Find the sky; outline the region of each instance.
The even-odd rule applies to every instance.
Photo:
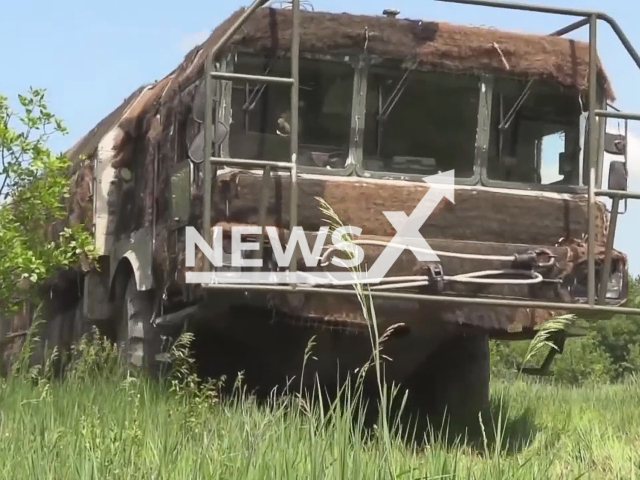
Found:
[[[249,4],[251,0],[186,0],[179,2],[164,0],[112,0],[108,2],[89,2],[85,0],[20,0],[0,0],[0,43],[3,57],[0,69],[0,92],[13,101],[30,87],[46,88],[50,109],[66,123],[70,135],[53,140],[52,148],[62,151],[69,147],[116,107],[139,86],[161,78],[177,66],[189,49],[202,41],[214,27],[238,8]],[[337,0],[303,0],[316,10],[340,12],[347,10],[354,13],[379,14],[386,8],[398,8],[401,17],[459,23],[545,34],[571,23],[578,18],[446,3],[433,0],[352,0],[347,3]],[[598,49],[612,82],[618,99],[616,105],[625,111],[640,112],[640,72],[609,27],[600,22]],[[616,19],[635,47],[640,51],[640,30],[636,27],[640,14],[640,2],[632,0],[538,0],[537,2],[560,7],[604,11]],[[616,246],[629,255],[631,272],[640,275],[640,201],[630,201],[628,212],[620,218]],[[640,191],[640,124],[631,124],[630,159],[630,187]],[[587,39],[588,29],[583,29],[569,37]],[[618,131],[618,122],[611,122],[608,130]]]

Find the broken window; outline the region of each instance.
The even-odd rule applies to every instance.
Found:
[[[512,80],[497,80],[494,88],[488,170],[488,177],[492,180],[540,185],[580,185],[580,122],[581,108],[577,93],[567,91],[557,87]]]
[[[457,178],[468,178],[473,176],[480,86],[479,78],[475,76],[431,73],[399,69],[395,70],[373,70],[369,77],[368,85],[364,145],[364,169],[368,171],[410,175],[429,175],[454,169]]]
[[[354,70],[349,64],[326,61],[301,59],[300,66],[299,111],[299,165],[332,169],[345,169],[349,154],[351,116]],[[230,137],[230,156],[237,158],[289,161],[290,155],[291,111],[291,87],[284,85],[263,85],[249,82],[245,85],[238,84],[234,86],[232,98],[232,125]],[[286,58],[271,58],[241,57],[235,68],[236,73],[290,77],[290,60]]]

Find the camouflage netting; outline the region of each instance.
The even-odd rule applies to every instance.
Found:
[[[419,61],[421,67],[453,72],[492,72],[528,79],[547,79],[568,87],[586,91],[588,84],[589,44],[558,37],[525,34],[486,28],[455,25],[443,22],[420,21],[345,14],[317,13],[301,13],[301,51],[314,54],[355,54],[368,53],[382,58],[403,61]],[[291,42],[291,10],[264,9],[253,16],[238,36],[234,39],[233,44],[244,49],[265,53],[276,51],[288,52]],[[614,97],[611,85],[599,63],[600,79],[610,100]],[[204,44],[205,48],[213,46],[214,35]]]
[[[527,79],[549,79],[566,87],[586,91],[589,54],[588,44],[563,38],[518,33],[444,23],[344,14],[301,12],[301,52],[313,54],[368,54],[399,61],[419,61],[422,67],[454,72],[489,72]],[[155,152],[159,152],[160,165],[171,165],[175,149],[170,144],[168,131],[161,135],[162,129],[170,129],[175,121],[183,121],[186,111],[181,101],[181,92],[201,78],[206,55],[244,10],[239,10],[217,27],[205,42],[191,51],[174,71],[156,83],[139,89],[70,149],[69,156],[75,163],[73,197],[69,206],[72,223],[91,223],[91,189],[92,175],[90,162],[81,163],[80,157],[93,157],[102,137],[118,124],[123,130],[118,161],[123,167],[134,160],[131,154],[136,147],[146,154],[145,171],[152,172]],[[264,8],[255,13],[231,42],[238,49],[264,53],[285,53],[290,49],[291,27],[291,11]],[[599,80],[611,101],[614,97],[612,87],[599,61]],[[158,173],[166,172],[167,168],[161,168]]]
[[[166,271],[169,263],[177,260],[168,258],[169,242],[175,241],[167,228],[169,200],[167,195],[155,195],[169,190],[169,172],[178,161],[186,158],[185,147],[195,136],[194,125],[189,126],[197,83],[201,82],[206,55],[241,14],[240,9],[215,29],[205,42],[191,51],[177,68],[158,82],[140,88],[73,147],[68,154],[74,162],[74,180],[73,193],[69,206],[71,223],[92,223],[92,174],[90,162],[81,162],[80,157],[90,158],[96,154],[100,140],[117,126],[113,167],[129,167],[138,179],[134,190],[121,195],[122,203],[118,208],[116,234],[156,224],[156,251],[154,256],[160,263],[157,271]],[[562,38],[508,32],[491,29],[432,22],[343,14],[301,12],[301,51],[310,54],[367,54],[401,62],[419,62],[422,68],[453,72],[490,72],[515,78],[549,80],[585,93],[590,50],[587,44]],[[231,45],[238,50],[262,53],[285,53],[290,49],[291,27],[291,11],[264,8],[258,11],[232,40]],[[615,96],[599,61],[599,80],[610,100]]]

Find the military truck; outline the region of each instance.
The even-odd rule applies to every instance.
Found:
[[[545,321],[567,311],[588,319],[638,311],[624,306],[627,298],[628,257],[613,248],[620,205],[639,195],[627,191],[627,135],[612,135],[606,131],[606,119],[636,120],[640,117],[612,109],[615,94],[596,52],[596,25],[608,22],[639,67],[640,59],[614,20],[602,13],[476,0],[455,0],[462,3],[580,17],[577,22],[547,36],[405,18],[392,9],[377,16],[306,11],[297,0],[282,8],[265,7],[267,0],[257,0],[224,21],[167,76],[136,91],[71,149],[76,168],[71,218],[94,229],[100,267],[84,274],[78,311],[82,318],[111,330],[131,365],[155,371],[164,359],[163,338],[185,322],[206,327],[212,335],[201,338],[200,349],[258,382],[280,384],[300,375],[307,346],[313,337],[313,358],[307,363],[304,381],[334,383],[362,365],[371,357],[370,320],[363,313],[354,285],[288,281],[327,270],[327,262],[308,267],[299,248],[286,265],[277,264],[275,239],[286,244],[297,227],[312,239],[328,223],[317,199],[326,201],[343,223],[361,229],[352,241],[364,252],[363,269],[370,268],[397,236],[397,228],[428,196],[431,208],[418,225],[419,236],[438,258],[421,255],[420,248],[401,248],[385,278],[364,288],[374,305],[377,330],[383,336],[386,380],[408,386],[411,399],[429,412],[444,410],[463,417],[487,406],[489,391],[489,338],[526,339]],[[189,232],[197,232],[207,245],[219,243],[229,254],[237,227],[253,233],[238,237],[252,246],[247,258],[259,259],[257,266],[235,268],[211,261],[201,247],[189,262]],[[225,272],[285,273],[272,282],[220,282]],[[572,41],[564,35],[588,25],[591,42]],[[342,254],[328,241],[316,255],[326,260]],[[561,350],[566,334],[554,338]]]

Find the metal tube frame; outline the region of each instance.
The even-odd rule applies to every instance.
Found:
[[[293,170],[293,164],[285,162],[274,162],[261,160],[241,159],[221,157],[211,157],[209,162],[219,165],[229,165],[250,168],[264,168],[269,167],[273,169],[286,170]]]
[[[617,225],[617,221],[619,214],[619,210],[620,198],[614,198],[612,204],[611,214],[605,250],[605,256],[601,278],[599,292],[598,296],[599,302],[603,306],[606,302],[606,292],[608,284],[608,276],[611,269],[612,255]]]
[[[221,51],[246,22],[254,12],[266,4],[270,0],[255,0],[243,13],[240,17],[224,35],[208,54],[205,63],[206,74],[205,75],[205,115],[203,127],[204,129],[204,163],[203,167],[204,185],[203,200],[204,204],[203,209],[203,237],[208,244],[212,244],[211,218],[211,207],[213,180],[213,165],[209,159],[212,157],[212,141],[214,137],[210,125],[215,129],[216,122],[213,121],[213,79],[210,74],[213,70],[214,63],[216,58]]]
[[[438,295],[373,291],[364,293],[378,299],[415,301],[419,302],[485,306],[490,307],[499,307],[541,309],[561,311],[586,312],[615,313],[635,315],[640,314],[639,309],[626,307],[591,305],[584,303],[566,303],[523,300],[514,300],[482,297],[484,298],[447,295]],[[267,292],[343,295],[351,296],[359,294],[355,289],[345,288],[334,288],[285,285],[227,284],[205,284],[201,286],[206,289],[213,289]]]
[[[608,110],[597,110],[593,113],[598,117],[626,120],[633,120],[640,121],[640,113],[633,113],[623,112]]]
[[[288,85],[293,85],[295,81],[291,78],[275,77],[233,73],[228,72],[212,71],[210,75],[212,79],[234,81],[232,80],[253,81],[267,84]]]
[[[597,176],[596,174],[598,151],[598,138],[596,133],[598,125],[597,118],[594,114],[595,107],[597,100],[597,51],[596,47],[597,33],[597,18],[594,14],[589,16],[589,67],[588,90],[588,102],[589,114],[588,118],[589,130],[588,143],[589,147],[588,152],[588,167],[589,171],[588,198],[588,250],[587,255],[588,283],[587,287],[588,295],[588,305],[594,305],[596,289],[595,280],[595,203],[596,200],[595,193]]]
[[[589,24],[589,32],[588,115],[588,165],[589,173],[588,196],[588,250],[587,267],[588,279],[587,284],[588,305],[591,309],[596,307],[595,228],[596,196],[608,196],[614,199],[615,213],[613,209],[605,253],[604,266],[600,288],[599,303],[604,303],[605,299],[607,279],[606,274],[610,267],[615,233],[610,230],[615,229],[617,222],[619,199],[640,198],[640,194],[633,192],[621,192],[597,189],[600,177],[597,172],[599,152],[598,118],[614,118],[627,120],[640,120],[640,114],[596,109],[598,99],[597,92],[597,21],[601,20],[609,24],[640,70],[640,56],[615,20],[603,12],[575,9],[488,0],[436,0],[442,2],[491,7],[568,16],[576,16],[584,18],[550,34],[557,36],[564,35]]]
[[[211,205],[213,188],[218,165],[232,165],[267,169],[269,178],[271,169],[291,170],[290,232],[292,232],[297,223],[298,188],[297,183],[297,165],[299,118],[298,112],[299,96],[299,50],[300,32],[299,28],[300,0],[292,0],[292,19],[291,78],[239,74],[214,70],[216,57],[228,44],[233,37],[253,14],[260,8],[267,4],[270,0],[255,0],[242,14],[210,51],[205,62],[205,79],[204,160],[203,173],[204,178],[203,207],[203,237],[208,244],[212,244],[211,217]],[[254,160],[223,158],[218,156],[218,152],[213,152],[213,142],[217,121],[214,122],[213,80],[222,81],[254,81],[259,83],[287,85],[291,86],[291,125],[290,142],[291,163]],[[295,252],[291,259],[290,270],[295,273],[297,263]],[[218,111],[219,101],[214,108]],[[265,178],[263,189],[266,184]]]
[[[300,35],[299,23],[300,11],[300,0],[292,0],[292,30],[291,63],[291,73],[293,81],[291,93],[291,114],[290,149],[292,169],[291,174],[290,197],[290,236],[293,234],[294,228],[297,224],[298,210],[298,193],[297,170],[298,143],[299,129],[299,69]],[[289,271],[292,272],[295,285],[295,273],[297,269],[297,252],[294,251],[290,261]]]
[[[588,84],[589,112],[588,166],[589,170],[588,203],[588,303],[566,303],[503,299],[428,295],[392,292],[369,292],[375,298],[468,305],[547,309],[580,312],[595,312],[639,315],[640,309],[596,304],[595,257],[595,205],[597,196],[607,196],[614,199],[614,206],[618,207],[620,199],[640,199],[640,193],[596,189],[596,171],[598,160],[598,137],[597,132],[598,118],[619,118],[627,120],[640,120],[640,114],[623,113],[597,109],[597,21],[602,20],[608,23],[640,70],[640,57],[616,21],[603,12],[487,0],[435,0],[444,2],[582,17],[582,19],[550,34],[554,36],[564,35],[589,24],[589,80]],[[212,157],[212,131],[205,128],[204,197],[204,238],[211,242],[211,218],[212,166],[219,164],[232,164],[265,168],[267,163],[273,168],[291,169],[290,233],[297,223],[298,186],[297,182],[299,71],[299,26],[300,0],[292,0],[293,17],[291,61],[292,79],[250,76],[217,72],[213,72],[214,59],[254,11],[266,4],[269,0],[255,0],[212,50],[206,62],[207,74],[205,78],[207,95],[206,100],[205,125],[212,125],[213,97],[211,93],[212,79],[225,80],[239,79],[290,84],[292,88],[291,95],[291,164]],[[355,290],[311,287],[296,285],[294,281],[290,286],[274,285],[234,285],[226,284],[204,285],[202,287],[231,290],[278,292],[295,292],[313,294],[327,294],[356,295]],[[610,231],[607,240],[607,250],[605,256],[605,267],[611,264],[611,255],[615,233]],[[605,303],[607,278],[603,278],[600,288],[600,303]],[[296,254],[291,258],[290,271],[296,273]],[[618,215],[613,213],[610,226],[615,230]]]

